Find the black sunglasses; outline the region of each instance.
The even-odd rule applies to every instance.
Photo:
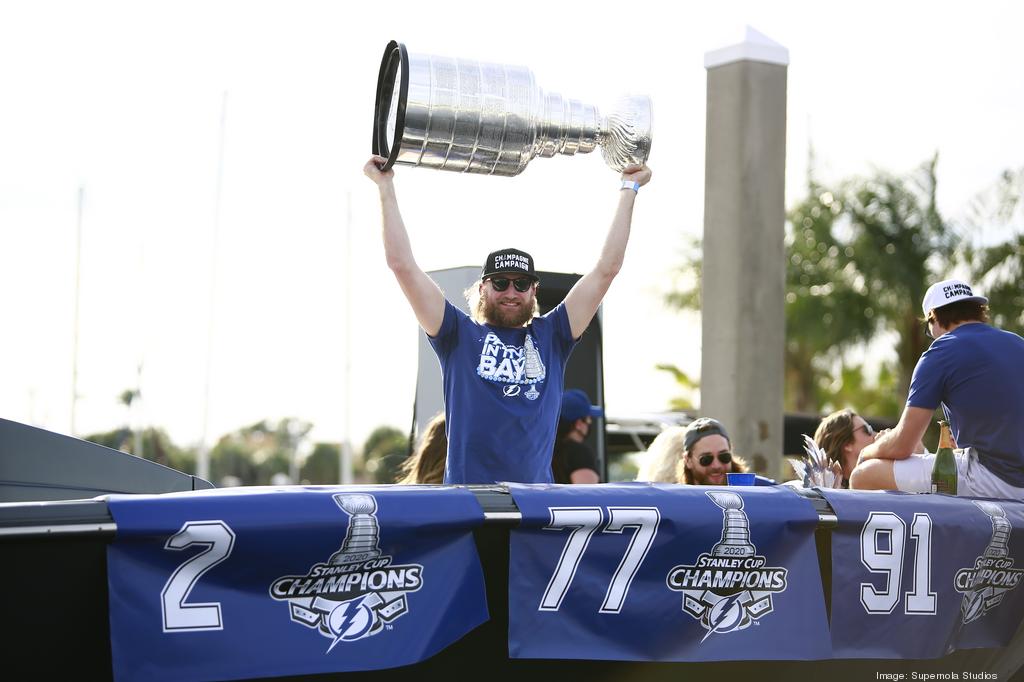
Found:
[[[873,427],[868,423],[866,422],[861,426],[853,430],[855,431],[863,429],[866,435],[870,437],[875,435],[875,431]]]
[[[528,277],[522,277],[513,279],[502,277],[493,277],[489,279],[494,290],[502,292],[508,289],[510,283],[514,285],[515,290],[522,293],[528,292],[534,281]]]
[[[713,461],[716,455],[706,454],[699,457],[698,460],[699,464],[703,467],[708,467]],[[732,453],[728,452],[722,452],[717,455],[719,462],[723,464],[729,464],[732,460]]]

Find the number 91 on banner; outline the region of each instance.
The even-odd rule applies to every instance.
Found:
[[[938,495],[868,494],[845,491],[822,491],[839,518],[839,526],[832,534],[832,636],[835,657],[938,658],[957,649],[1004,646],[1019,625],[1024,611],[1024,596],[1018,588],[1024,573],[1019,566],[1024,545],[1024,504],[1003,500],[976,500]]]

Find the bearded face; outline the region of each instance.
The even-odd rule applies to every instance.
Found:
[[[511,285],[504,291],[495,291],[489,280],[481,285],[481,300],[483,316],[488,324],[501,327],[520,327],[527,323],[533,316],[536,303],[536,286],[532,286],[527,292],[519,292]]]
[[[693,483],[699,485],[727,485],[726,473],[734,471],[729,441],[720,435],[712,434],[704,437],[695,442],[690,453],[686,455],[685,465],[692,475]]]

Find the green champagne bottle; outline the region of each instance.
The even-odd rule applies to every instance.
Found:
[[[931,480],[931,491],[956,496],[957,492],[957,467],[952,448],[952,440],[948,423],[940,420],[940,435]]]

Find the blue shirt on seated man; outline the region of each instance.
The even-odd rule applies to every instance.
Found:
[[[899,490],[914,492],[929,492],[934,455],[911,454],[930,423],[934,411],[941,406],[948,420],[957,446],[958,496],[1024,499],[1024,338],[988,325],[988,299],[975,294],[969,284],[953,278],[931,285],[922,303],[928,335],[935,340],[919,360],[913,374],[907,404],[896,428],[882,432],[874,443],[864,448],[850,479],[850,488]]]

